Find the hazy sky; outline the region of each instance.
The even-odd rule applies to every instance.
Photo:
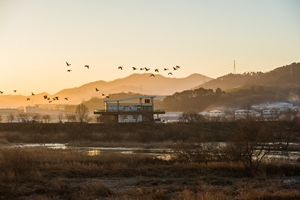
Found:
[[[17,89],[17,94],[28,95],[32,92],[37,93],[46,92],[53,94],[65,88],[73,88],[89,82],[100,80],[108,81],[128,76],[134,72],[139,73],[143,71],[133,71],[131,67],[149,67],[153,72],[155,68],[171,68],[176,65],[181,65],[181,69],[173,72],[173,77],[185,77],[193,73],[199,73],[214,78],[233,72],[233,62],[236,61],[236,73],[242,73],[248,71],[259,71],[266,72],[281,66],[300,61],[300,0],[253,0],[249,1],[233,0],[150,0],[5,0],[0,0],[0,65],[1,69],[0,90],[7,94],[15,94],[12,90]],[[117,69],[120,64],[124,67],[123,71]],[[65,63],[66,61],[72,64],[68,68]],[[90,65],[90,69],[83,68],[86,64]],[[167,76],[166,71],[160,74]],[[73,70],[68,74],[67,69]]]

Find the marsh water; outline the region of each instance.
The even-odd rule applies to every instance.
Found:
[[[140,148],[136,147],[132,148],[133,147],[85,147],[69,146],[68,144],[56,143],[31,143],[29,144],[17,144],[12,147],[35,147],[55,149],[66,150],[70,150],[79,151],[88,155],[89,156],[94,156],[112,152],[123,154],[137,154],[150,155],[154,157],[162,159],[167,160],[171,159],[174,154],[174,150],[170,148],[144,148],[140,147]],[[265,158],[266,161],[272,161],[293,162],[297,162],[300,158],[300,151],[271,151]],[[293,143],[292,146],[300,146],[300,143]]]

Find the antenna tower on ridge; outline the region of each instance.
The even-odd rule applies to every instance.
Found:
[[[234,63],[233,74],[236,74],[236,70],[235,61],[234,59]]]

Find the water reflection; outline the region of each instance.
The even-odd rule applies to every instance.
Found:
[[[37,143],[31,144],[21,144],[13,145],[13,147],[44,147],[53,149],[70,150],[79,150],[89,156],[97,156],[104,153],[113,152],[124,154],[136,154],[149,155],[159,159],[170,160],[175,157],[173,149],[165,148],[166,149],[160,148],[153,148],[149,149],[141,148],[116,147],[72,147],[67,144],[55,143],[47,143],[43,144]],[[270,154],[265,156],[264,160],[268,162],[272,161],[291,162],[297,162],[300,157],[300,151],[271,151]]]
[[[100,155],[100,150],[96,149],[92,149],[94,150],[87,150],[87,155],[90,156],[95,156]]]

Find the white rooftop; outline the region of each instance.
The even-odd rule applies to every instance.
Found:
[[[103,100],[103,102],[114,102],[125,101],[137,99],[153,98],[157,97],[156,96],[150,95],[144,95],[142,96],[138,96],[126,98],[119,99],[109,100]]]

